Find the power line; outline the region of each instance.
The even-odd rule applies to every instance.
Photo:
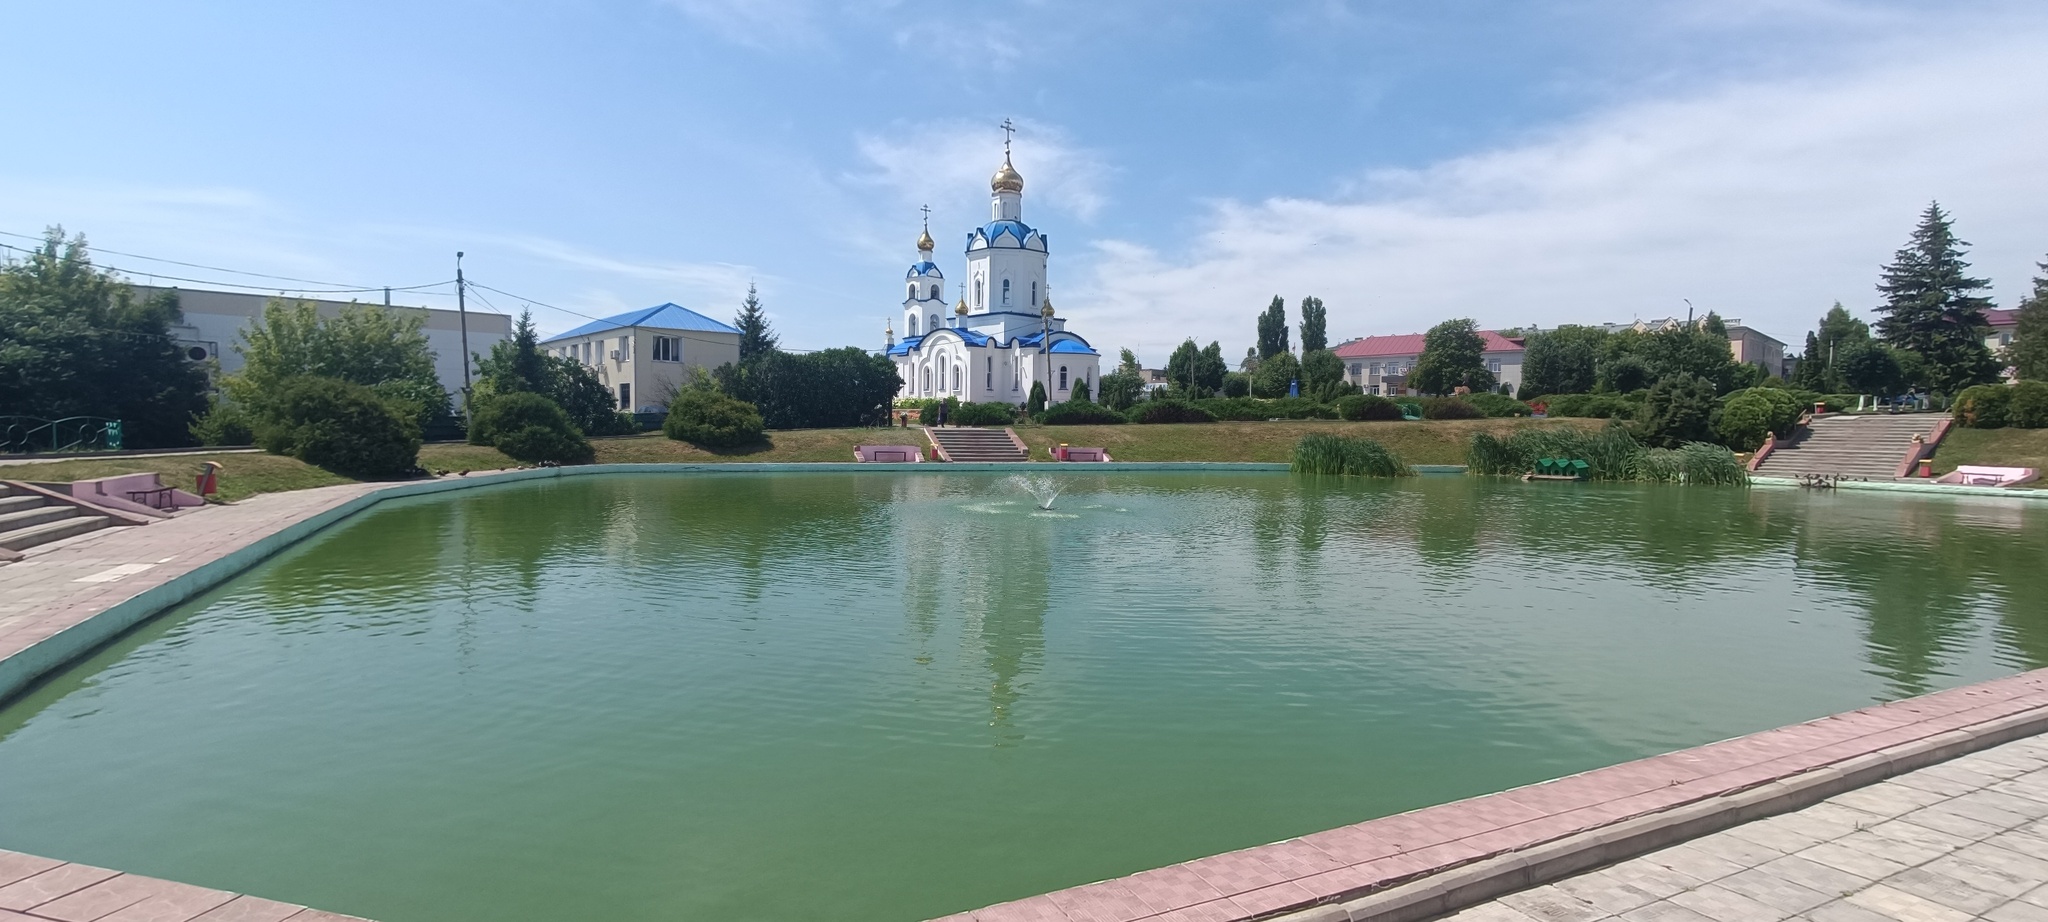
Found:
[[[387,291],[417,291],[452,284],[453,279],[427,284],[408,286],[384,286],[357,288],[291,288],[207,279],[188,278],[164,274],[153,271],[100,263],[94,263],[98,268],[138,276],[197,284],[264,291],[277,291],[282,293],[317,294],[369,293]],[[0,242],[0,249],[32,255],[40,251]],[[272,276],[235,270],[219,269],[222,271],[262,278],[287,279],[280,276]],[[6,232],[0,232],[12,236],[27,236]],[[135,257],[145,259],[155,259],[151,257]],[[130,257],[134,254],[118,254]],[[166,262],[176,262],[169,260],[155,260]],[[196,265],[187,263],[178,263],[182,265]],[[115,253],[108,250],[99,252]]]
[[[503,290],[481,284],[470,280],[466,285],[471,289],[482,289],[494,292],[520,301],[533,306],[537,306],[581,317],[590,320],[601,320],[605,319],[522,296]]]
[[[246,276],[327,286],[346,287],[350,283],[345,283],[280,276],[162,258],[118,251],[88,245],[88,251],[170,264]],[[0,235],[25,239],[48,239],[31,235],[0,231]],[[354,290],[371,290],[369,289],[350,289]]]

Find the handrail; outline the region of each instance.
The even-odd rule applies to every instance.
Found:
[[[1931,457],[1954,424],[1953,416],[1944,415],[1924,442],[1915,442],[1909,449],[1905,457],[1895,473],[1894,479],[1904,479],[1910,477],[1918,463],[1924,458]]]
[[[118,419],[89,416],[74,416],[53,420],[23,415],[0,416],[0,454],[26,454],[44,451],[56,453],[71,452],[116,451],[123,449],[123,423]]]
[[[1775,433],[1768,433],[1766,440],[1752,456],[1747,466],[1747,470],[1753,473],[1759,470],[1764,461],[1778,446],[1778,439]],[[1809,412],[1802,412],[1792,429],[1792,435],[1785,439],[1785,444],[1790,444],[1797,439],[1800,429],[1810,427],[1814,415]]]

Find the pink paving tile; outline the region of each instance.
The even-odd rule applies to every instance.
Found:
[[[287,918],[287,922],[371,922],[358,917],[310,909],[306,909]]]
[[[1160,912],[1182,908],[1221,899],[1223,895],[1193,871],[1181,865],[1173,865],[1122,878],[1119,882],[1154,910]]]
[[[1101,882],[1051,893],[1046,896],[1073,922],[1131,922],[1154,914],[1155,910],[1118,882]]]
[[[188,922],[201,914],[222,906],[236,897],[234,893],[173,883],[166,890],[101,918],[97,922]]]
[[[1293,882],[1286,882],[1231,896],[1230,900],[1249,916],[1253,916],[1278,910],[1303,906],[1313,903],[1318,899],[1318,895],[1305,887]]]
[[[1556,812],[1578,808],[1611,799],[1614,795],[1613,789],[1594,773],[1578,775],[1504,792],[1502,796],[1541,812]]]
[[[1423,872],[1436,870],[1437,866],[1434,862],[1405,853],[1373,860],[1360,865],[1355,865],[1351,870],[1360,871],[1372,875],[1384,883],[1390,883],[1411,877]]]
[[[1393,844],[1377,837],[1359,826],[1355,825],[1333,829],[1304,836],[1299,840],[1323,852],[1341,864],[1350,865],[1398,853],[1401,849]]]
[[[1367,866],[1354,866],[1330,871],[1294,882],[1321,897],[1346,897],[1387,886],[1390,877]]]
[[[65,922],[90,922],[150,899],[169,894],[182,885],[158,879],[127,874],[121,874],[33,908],[34,914]]]
[[[1171,911],[1155,917],[1147,922],[1237,922],[1245,917],[1242,912],[1232,901],[1224,899]]]
[[[1339,860],[1298,838],[1258,847],[1251,850],[1255,858],[1296,879],[1352,863]]]
[[[193,922],[280,922],[302,911],[306,907],[242,895],[197,917]]]
[[[8,851],[0,850],[0,886],[4,886],[61,865],[62,861]]]
[[[974,916],[976,922],[1073,922],[1048,896],[1040,895],[1021,900],[1000,904],[975,911]],[[293,916],[288,922],[309,922]]]
[[[80,864],[63,864],[51,869],[0,888],[0,909],[27,910],[114,877],[119,872]]]
[[[1360,824],[1359,828],[1373,836],[1404,850],[1410,850],[1451,840],[1457,837],[1446,832],[1423,811],[1416,811],[1382,818]]]
[[[1289,880],[1294,876],[1261,861],[1244,851],[1238,851],[1185,862],[1183,866],[1197,874],[1208,884],[1226,896],[1232,895]]]

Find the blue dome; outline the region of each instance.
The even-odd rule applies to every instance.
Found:
[[[924,276],[938,278],[944,278],[936,264],[929,261],[923,261],[913,265],[906,274],[906,279]]]
[[[1034,238],[1040,239],[1042,245],[1044,239],[1040,232],[1017,220],[1004,219],[991,222],[971,233],[969,237],[970,247],[976,238],[988,241],[992,245],[1003,235],[1008,234],[1015,240],[1017,246],[1023,246],[1028,241]]]

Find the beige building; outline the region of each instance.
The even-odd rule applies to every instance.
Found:
[[[171,327],[171,333],[194,361],[217,359],[223,372],[237,372],[245,362],[235,347],[244,331],[257,325],[267,304],[273,300],[312,303],[322,317],[338,315],[344,308],[386,305],[275,296],[264,294],[134,285],[132,289],[138,299],[147,299],[167,290],[177,292],[184,321]],[[464,381],[462,318],[457,311],[428,307],[392,305],[386,309],[424,314],[423,332],[435,357],[436,374],[443,388],[459,398]],[[469,311],[466,316],[469,352],[487,355],[495,343],[512,338],[512,319],[502,314]]]
[[[739,362],[739,330],[672,303],[668,303],[595,321],[542,341],[544,351],[575,360],[592,369],[611,390],[620,410],[654,413],[662,409],[669,393],[687,381],[690,367],[700,367],[708,371],[724,364]]]
[[[1785,358],[1786,344],[1774,338],[1734,321],[1729,321],[1727,327],[1732,357],[1738,362],[1757,365],[1765,369],[1771,375],[1783,378],[1788,376]]]

